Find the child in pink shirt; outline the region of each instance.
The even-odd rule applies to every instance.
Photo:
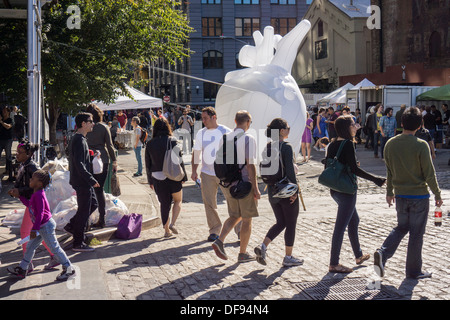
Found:
[[[50,177],[49,173],[43,170],[36,170],[33,174],[29,184],[34,191],[30,199],[20,196],[20,200],[28,207],[33,225],[30,235],[30,240],[27,245],[25,254],[22,260],[18,266],[6,268],[9,272],[21,278],[26,278],[28,271],[28,267],[34,256],[36,250],[44,240],[58,261],[63,267],[63,272],[55,280],[64,281],[76,273],[69,260],[59,244],[55,234],[56,224],[52,217],[49,205],[44,190],[50,182]]]

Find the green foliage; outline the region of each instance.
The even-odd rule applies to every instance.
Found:
[[[179,10],[180,1],[170,0],[78,0],[61,0],[49,7],[44,7],[43,22],[42,71],[45,101],[49,113],[45,116],[51,127],[61,112],[75,114],[93,100],[112,102],[117,95],[125,93],[124,82],[132,79],[137,67],[157,58],[164,58],[172,63],[183,57],[188,56],[190,52],[186,45],[191,29],[185,14]],[[0,83],[0,92],[6,92],[16,104],[25,105],[26,93],[26,21],[0,21],[0,79],[6,79]],[[79,29],[68,29],[67,20],[71,18],[73,12],[66,12],[68,7],[75,4],[79,6],[81,13],[81,24]],[[117,88],[123,91],[118,93]]]

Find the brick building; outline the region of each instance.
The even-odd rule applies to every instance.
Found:
[[[349,82],[356,83],[365,78],[378,85],[408,85],[441,86],[450,83],[450,27],[448,22],[450,14],[450,0],[371,0],[371,4],[380,8],[381,16],[381,29],[372,29],[372,67],[373,73],[340,77],[340,84]]]

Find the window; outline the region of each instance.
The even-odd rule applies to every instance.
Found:
[[[297,23],[296,18],[272,18],[271,21],[271,25],[274,29],[275,34],[279,34],[283,37],[285,35],[295,27]]]
[[[315,59],[318,60],[324,59],[328,57],[327,44],[327,39],[319,41],[317,41],[315,43]]]
[[[434,31],[431,35],[429,43],[429,52],[430,58],[436,58],[441,56],[441,37],[439,33],[439,32]]]
[[[221,0],[202,0],[201,3],[204,4],[221,4]]]
[[[219,85],[213,83],[205,82],[203,83],[204,101],[215,101],[219,89]]]
[[[296,4],[296,0],[271,0],[270,3],[273,4],[277,4],[284,5],[288,4],[290,5],[294,5]]]
[[[206,51],[203,55],[203,68],[206,69],[219,69],[223,68],[223,54],[219,51],[213,50],[209,50],[211,51]]]
[[[236,18],[235,21],[235,35],[238,36],[252,36],[253,32],[259,30],[260,30],[260,19],[258,18]]]
[[[324,35],[324,25],[322,20],[321,19],[318,23],[318,37],[323,37]]]
[[[235,0],[234,3],[237,4],[259,4],[259,0]]]
[[[222,18],[202,18],[202,36],[220,36],[222,33]]]

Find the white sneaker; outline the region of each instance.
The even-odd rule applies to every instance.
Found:
[[[302,265],[304,261],[303,259],[299,259],[292,256],[288,257],[289,256],[285,256],[283,260],[283,266],[287,267],[296,266]]]

